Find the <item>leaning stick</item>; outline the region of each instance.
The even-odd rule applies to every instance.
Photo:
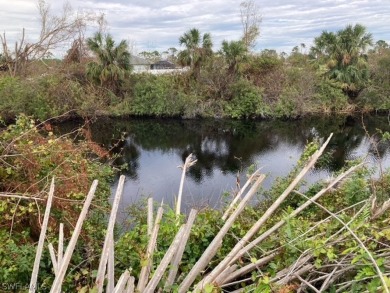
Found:
[[[156,270],[152,278],[143,292],[144,293],[153,293],[157,287],[165,271],[172,259],[182,239],[183,234],[185,231],[185,225],[182,225],[164,256]]]
[[[153,253],[156,245],[157,239],[157,237],[163,213],[163,209],[161,205],[157,212],[157,213],[153,230],[152,234],[149,240],[147,250],[146,257],[146,261],[147,261],[146,265],[142,267],[139,279],[137,286],[137,291],[139,292],[143,292],[147,283],[149,276],[152,264],[153,258]]]
[[[148,229],[147,233],[148,237],[150,237],[152,233],[153,227],[153,198],[150,197],[148,200],[148,208],[147,225]]]
[[[222,286],[227,285],[229,285],[228,282],[230,282],[260,267],[269,262],[277,256],[280,253],[276,252],[275,253],[271,253],[271,254],[260,259],[259,259],[253,263],[251,263],[233,272],[225,279],[221,282],[217,282]]]
[[[298,208],[291,213],[286,219],[281,220],[272,227],[263,233],[258,237],[240,250],[232,259],[229,264],[231,264],[238,260],[241,257],[250,250],[257,246],[257,245],[263,241],[285,224],[288,220],[296,216],[310,205],[315,201],[325,194],[342,180],[353,172],[357,169],[363,165],[363,163],[357,165],[352,167],[345,172],[341,174],[320,191],[314,196],[309,200],[308,200]]]
[[[192,154],[190,154],[186,159],[184,164],[182,167],[182,174],[179,189],[178,198],[176,206],[176,216],[179,216],[180,214],[181,205],[183,188],[185,177],[186,171],[198,161],[196,160],[194,160]]]
[[[56,259],[54,248],[52,244],[53,243],[49,243],[48,246],[51,259],[53,266],[55,276],[56,275],[58,274],[58,263]]]
[[[228,266],[231,261],[235,256],[250,240],[259,230],[262,226],[276,210],[305,175],[314,165],[325,149],[331,138],[333,134],[331,134],[319,150],[314,153],[305,167],[301,171],[298,175],[282,194],[276,200],[267,210],[263,215],[251,228],[246,234],[235,246],[231,251],[217,266],[213,271],[200,282],[197,284],[196,289],[200,290],[207,284],[212,283],[219,274]],[[191,284],[186,288],[187,290]]]
[[[42,254],[48,224],[50,213],[53,198],[54,194],[54,190],[55,186],[54,182],[54,178],[53,176],[51,183],[47,202],[43,221],[40,235],[36,254],[31,278],[29,288],[29,293],[34,293],[36,289],[37,285],[37,281],[39,269],[39,266]]]
[[[118,185],[114,199],[112,207],[108,226],[104,244],[101,256],[97,275],[95,283],[97,286],[98,293],[102,293],[103,289],[104,282],[104,278],[108,259],[109,249],[113,235],[113,231],[116,219],[117,212],[123,191],[125,176],[121,175],[119,179]]]
[[[64,227],[63,223],[60,223],[59,228],[59,235],[58,246],[58,250],[57,254],[58,254],[57,258],[57,262],[58,270],[60,267],[62,262],[63,256],[63,252],[64,234]]]
[[[244,186],[243,186],[230,204],[229,206],[225,212],[222,217],[222,220],[226,220],[230,212],[234,207],[243,194],[250,184],[255,177],[256,176],[258,176],[260,170],[258,170],[252,174],[246,182]]]
[[[183,255],[185,247],[187,243],[190,233],[192,227],[195,219],[196,217],[197,211],[193,209],[191,209],[191,211],[188,217],[187,223],[186,223],[184,232],[179,246],[172,261],[168,276],[164,287],[164,291],[169,291],[169,287],[172,286],[176,277],[180,261]]]
[[[132,276],[130,276],[128,280],[126,289],[125,293],[134,293],[135,285],[134,287],[135,278]]]
[[[199,273],[208,265],[210,261],[215,255],[222,244],[222,240],[223,238],[231,227],[236,219],[243,210],[246,205],[256,193],[260,185],[265,178],[265,174],[261,174],[235,210],[227,220],[223,226],[199,259],[188,274],[179,287],[179,293],[183,293],[187,292],[189,288]]]
[[[130,274],[128,270],[126,270],[121,276],[116,286],[113,291],[109,291],[109,293],[122,293],[124,290],[130,276]]]
[[[88,210],[94,196],[98,184],[98,180],[94,180],[92,184],[89,192],[87,196],[73,233],[70,241],[62,260],[61,265],[59,269],[58,275],[56,276],[51,289],[50,293],[59,293],[61,290],[62,283],[65,276],[66,271],[72,255],[79,235],[81,231],[82,225],[87,215]]]
[[[113,292],[115,287],[115,283],[114,264],[114,244],[113,233],[111,233],[110,242],[108,250],[108,257],[107,274],[107,278],[108,280],[107,285],[106,292],[109,293]]]
[[[229,266],[215,279],[215,283],[217,284],[221,284],[236,270],[238,266],[235,264],[231,266]]]

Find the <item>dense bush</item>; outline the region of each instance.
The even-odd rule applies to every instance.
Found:
[[[38,240],[43,212],[45,208],[45,199],[52,178],[55,177],[55,197],[52,208],[47,237],[48,241],[56,245],[59,222],[63,222],[67,240],[76,223],[83,201],[93,180],[98,178],[99,186],[88,219],[85,223],[79,246],[71,265],[75,269],[67,280],[65,286],[81,285],[87,281],[77,276],[83,271],[88,270],[91,263],[95,264],[98,259],[96,253],[100,250],[105,231],[107,210],[109,205],[111,168],[91,158],[92,149],[90,143],[82,142],[76,144],[70,139],[64,136],[58,137],[36,126],[34,120],[24,116],[20,116],[14,125],[10,125],[0,133],[0,149],[1,153],[0,172],[0,191],[6,194],[15,194],[23,197],[2,197],[0,201],[1,218],[0,223],[0,283],[13,283],[18,282],[24,285],[30,277],[35,254],[34,243]],[[53,280],[52,265],[47,252],[42,259],[39,283],[43,286]],[[51,129],[50,124],[44,124],[45,129]]]
[[[267,106],[263,102],[262,98],[262,94],[260,90],[245,79],[242,79],[231,85],[231,98],[226,104],[226,115],[232,118],[249,118],[259,116],[265,117],[268,113]]]
[[[340,85],[336,82],[328,80],[322,80],[316,87],[316,92],[313,98],[313,105],[316,112],[322,112],[326,113],[337,112],[342,112],[348,109],[349,104],[348,103],[348,97],[344,94],[342,89]]]
[[[138,115],[163,116],[181,116],[184,112],[187,96],[180,92],[180,90],[175,87],[175,77],[170,75],[157,76],[151,75],[141,75],[138,79],[133,88],[132,95],[129,99],[130,114]]]

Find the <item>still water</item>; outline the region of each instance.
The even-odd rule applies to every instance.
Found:
[[[325,179],[341,168],[347,160],[352,160],[361,157],[367,157],[367,161],[374,165],[390,166],[389,144],[380,142],[379,131],[390,131],[388,116],[374,117],[313,117],[295,121],[254,121],[141,119],[121,120],[106,119],[98,120],[91,125],[91,132],[93,140],[116,152],[119,156],[114,163],[127,167],[123,172],[127,178],[121,205],[123,210],[128,206],[144,197],[152,196],[156,200],[172,205],[178,192],[181,174],[179,166],[183,164],[187,156],[192,153],[198,161],[188,172],[184,185],[183,200],[184,208],[208,206],[218,207],[224,199],[221,195],[233,192],[236,188],[237,178],[243,186],[249,168],[260,168],[267,178],[263,185],[264,189],[268,189],[276,177],[287,175],[299,158],[307,142],[317,139],[323,142],[332,132],[334,135],[326,151],[326,161],[311,171],[305,179],[309,183],[321,179]],[[62,125],[69,130],[76,125]],[[117,187],[113,184],[113,190]]]

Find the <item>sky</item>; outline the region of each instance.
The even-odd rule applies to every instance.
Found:
[[[238,40],[242,34],[242,27],[240,17],[240,1],[228,0],[80,0],[69,0],[73,9],[83,13],[104,13],[108,25],[106,30],[118,41],[125,39],[130,43],[134,53],[138,53],[142,51],[164,51],[171,47],[180,48],[178,40],[181,35],[193,27],[197,28],[203,33],[210,32],[214,45],[214,50],[218,50],[223,40]],[[304,43],[307,49],[311,46],[315,37],[320,35],[322,31],[337,31],[349,24],[359,23],[365,26],[372,34],[375,41],[382,39],[390,43],[390,0],[253,0],[261,14],[260,36],[257,41],[255,51],[260,51],[264,49],[274,49],[280,52],[290,53],[293,47]],[[36,40],[39,34],[39,20],[37,6],[37,0],[0,0],[0,25],[1,33],[6,32],[9,44],[20,38],[22,29],[25,28],[27,39],[32,42]],[[60,13],[64,1],[59,0],[47,0],[53,13]],[[87,32],[91,35],[96,28],[92,28]],[[58,48],[57,55],[65,51]]]

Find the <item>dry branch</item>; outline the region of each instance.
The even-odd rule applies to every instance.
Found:
[[[309,200],[308,200],[284,219],[281,220],[272,227],[263,233],[258,237],[240,250],[230,262],[230,265],[236,261],[246,253],[258,245],[281,227],[290,219],[296,216],[309,206],[311,205],[313,201],[317,200],[325,194],[335,186],[342,180],[348,176],[357,169],[361,167],[364,164],[360,164],[352,167],[348,170],[340,175],[328,184],[328,186],[324,188],[315,195]]]
[[[50,244],[49,242],[48,247],[51,259],[53,265],[53,269],[56,276],[58,273],[58,264],[55,254],[54,248],[51,242]]]
[[[114,293],[121,293],[123,292],[125,288],[127,283],[130,276],[130,274],[128,270],[126,270],[121,276],[114,290],[113,291],[109,291],[109,293],[113,292]]]
[[[176,205],[176,215],[179,216],[180,214],[182,197],[184,181],[185,179],[185,175],[188,169],[192,166],[198,161],[194,159],[193,160],[193,156],[191,153],[186,159],[184,164],[185,165],[181,166],[182,170],[182,174],[180,183],[178,197]]]
[[[248,187],[251,184],[255,177],[259,175],[259,170],[258,170],[252,174],[238,193],[230,204],[226,211],[225,212],[222,217],[222,220],[226,220],[229,214],[234,207],[240,199],[242,195]]]
[[[350,227],[341,219],[337,215],[333,213],[322,205],[318,203],[313,201],[313,203],[325,211],[335,219],[342,224],[359,244],[360,247],[365,251],[373,265],[382,283],[384,291],[388,293],[390,292],[383,274],[374,258],[371,253],[362,241]],[[307,198],[306,195],[305,198]]]
[[[253,263],[251,263],[237,270],[231,274],[222,282],[216,284],[225,285],[229,285],[227,283],[232,281],[262,266],[263,266],[275,258],[278,254],[277,252],[275,253],[271,253],[270,255],[263,257],[259,259]]]
[[[53,176],[51,183],[47,202],[45,211],[44,218],[38,243],[38,245],[34,263],[29,289],[29,293],[34,293],[36,289],[37,285],[37,281],[39,269],[39,266],[42,254],[45,239],[46,235],[52,202],[54,194],[54,190],[55,186],[54,182],[54,178]]]
[[[171,265],[167,279],[164,288],[166,291],[171,286],[172,286],[176,277],[179,266],[179,264],[183,255],[186,244],[190,235],[191,229],[195,220],[197,214],[197,210],[191,209],[191,211],[188,217],[187,223],[186,223],[184,232],[179,246],[172,260]]]
[[[152,278],[143,292],[144,293],[153,293],[157,287],[164,273],[172,259],[179,245],[184,232],[185,232],[185,225],[182,225],[164,256],[156,270]]]
[[[118,184],[112,207],[106,235],[104,244],[99,265],[96,281],[95,281],[99,293],[103,292],[104,279],[107,263],[108,258],[109,256],[110,244],[114,245],[113,244],[113,232],[116,219],[117,212],[122,194],[125,180],[125,176],[121,174]],[[112,251],[114,248],[112,245]]]
[[[107,285],[106,292],[109,293],[113,292],[115,287],[115,283],[114,266],[114,242],[113,233],[111,233],[110,240],[110,242],[108,250],[108,256],[107,275]]]
[[[206,284],[212,283],[219,274],[230,264],[232,260],[236,255],[250,240],[259,230],[262,226],[268,219],[276,210],[280,205],[287,197],[290,193],[302,179],[304,176],[314,165],[325,149],[331,138],[333,134],[332,133],[319,150],[314,153],[305,167],[301,171],[293,181],[281,195],[276,200],[267,210],[263,215],[252,227],[247,233],[235,246],[231,251],[217,266],[217,267],[196,286],[196,289],[202,290]],[[189,287],[185,288],[188,289]]]
[[[128,280],[126,288],[125,293],[134,293],[135,285],[134,287],[135,278],[132,276],[130,276]]]
[[[161,205],[157,212],[157,213],[153,230],[152,234],[149,240],[147,249],[146,258],[146,264],[142,267],[139,279],[137,286],[137,290],[140,292],[143,292],[148,280],[152,264],[153,258],[153,254],[156,244],[157,241],[157,237],[163,213],[163,209]]]
[[[82,225],[85,219],[90,205],[95,194],[96,189],[98,184],[98,180],[94,180],[87,196],[75,228],[73,232],[72,236],[61,263],[58,274],[55,279],[52,286],[50,293],[60,293],[63,280],[65,276],[66,271],[72,255],[77,242],[78,237],[81,231]]]
[[[148,237],[150,237],[152,233],[153,227],[153,198],[149,198],[148,201],[148,211],[147,222],[148,232],[147,230]]]
[[[260,185],[263,181],[265,179],[265,175],[261,174],[251,188],[240,203],[237,208],[227,220],[224,225],[204,252],[200,258],[188,274],[179,287],[179,293],[187,292],[189,288],[199,273],[208,265],[210,261],[215,255],[219,249],[222,244],[222,240],[223,238],[231,227],[236,219],[243,210],[246,205],[256,193]]]
[[[58,254],[57,258],[58,264],[57,264],[59,269],[60,268],[62,261],[63,257],[63,253],[64,233],[64,227],[63,223],[60,223],[59,228],[59,235],[58,246],[58,250],[57,254]]]

